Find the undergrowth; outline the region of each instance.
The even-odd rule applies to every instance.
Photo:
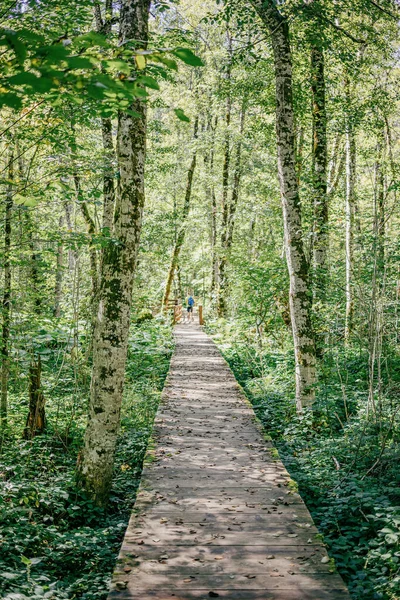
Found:
[[[375,411],[368,402],[368,359],[363,352],[352,350],[328,352],[319,368],[320,374],[317,400],[312,409],[297,415],[295,409],[293,376],[294,368],[292,350],[286,352],[270,341],[261,347],[232,324],[221,322],[209,328],[239,382],[252,403],[257,415],[274,442],[286,467],[299,486],[299,490],[325,540],[330,556],[334,558],[338,570],[347,583],[353,600],[398,600],[400,595],[400,472],[398,465],[400,454],[400,425],[396,392],[399,388],[400,358],[393,353],[386,362],[386,379],[383,385],[383,394],[375,399]]]
[[[131,328],[126,383],[119,440],[110,502],[107,511],[99,510],[75,485],[74,476],[78,450],[81,446],[86,419],[88,388],[88,368],[83,357],[81,365],[64,363],[63,377],[53,380],[54,365],[50,364],[43,377],[47,406],[48,421],[46,434],[25,442],[21,437],[27,408],[26,391],[22,388],[12,393],[8,433],[2,441],[0,460],[0,570],[2,597],[9,600],[70,599],[100,600],[106,597],[110,577],[135,498],[147,445],[160,395],[168,369],[172,346],[171,329],[156,321],[147,320]]]

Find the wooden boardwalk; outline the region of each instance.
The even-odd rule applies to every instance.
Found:
[[[154,448],[149,451],[135,508],[123,542],[109,600],[187,600],[217,598],[235,600],[345,600],[350,597],[342,579],[334,573],[311,517],[271,444],[265,441],[253,413],[227,364],[210,338],[196,324],[176,326],[176,349],[154,428]]]

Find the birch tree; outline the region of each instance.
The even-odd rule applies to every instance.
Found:
[[[311,299],[309,285],[309,269],[304,249],[302,235],[301,209],[296,168],[296,159],[294,129],[294,117],[292,91],[292,63],[288,22],[278,9],[274,1],[252,0],[252,4],[269,32],[273,48],[276,86],[276,130],[278,154],[278,166],[285,236],[285,248],[290,284],[290,306],[295,358],[296,384],[296,403],[299,411],[312,404],[315,398],[316,368],[316,357],[311,318]]]
[[[117,154],[120,176],[120,188],[115,207],[113,240],[105,247],[102,259],[98,310],[95,325],[93,345],[93,362],[88,424],[85,432],[84,447],[78,460],[80,482],[99,505],[106,505],[111,484],[115,449],[119,426],[129,331],[134,273],[137,259],[144,202],[144,176],[146,137],[146,106],[143,101],[137,100],[132,103],[128,112],[120,112],[118,119]],[[120,44],[135,44],[135,48],[145,50],[148,42],[148,20],[150,0],[122,0],[120,16]]]

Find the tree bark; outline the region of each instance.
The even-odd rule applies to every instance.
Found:
[[[103,189],[103,213],[102,228],[104,233],[108,234],[112,234],[115,202],[114,164],[116,157],[114,147],[112,132],[112,122],[111,118],[102,118],[102,136],[104,156]],[[101,32],[104,35],[111,35],[113,12],[113,4],[112,0],[106,0],[104,17],[102,16],[100,4],[97,1],[94,6],[94,11],[97,31]]]
[[[374,197],[374,228],[376,272],[378,283],[378,287],[381,287],[383,283],[383,277],[385,265],[385,182],[384,163],[385,149],[384,130],[379,136],[376,148],[375,174]]]
[[[56,266],[56,278],[54,296],[54,306],[53,313],[56,318],[59,318],[61,314],[62,282],[63,280],[64,258],[64,252],[63,243],[61,238],[57,245]],[[63,216],[60,216],[59,223],[59,231],[61,235],[64,222]]]
[[[137,100],[132,103],[129,112],[120,112],[118,119],[117,155],[120,172],[120,192],[116,199],[113,236],[117,243],[108,244],[104,249],[101,266],[101,279],[99,293],[99,303],[93,342],[93,362],[88,422],[85,434],[84,445],[78,460],[78,480],[98,505],[106,505],[111,485],[115,450],[119,427],[129,332],[134,273],[137,261],[144,203],[144,177],[146,138],[146,106],[143,101]],[[123,0],[121,4],[120,21],[120,43],[124,44],[129,40],[134,40],[137,48],[146,49],[148,38],[148,23],[150,0]],[[133,117],[132,112],[138,113],[140,117]]]
[[[162,304],[163,308],[167,308],[175,273],[178,263],[181,249],[183,245],[185,238],[187,224],[187,220],[190,210],[192,187],[193,178],[197,159],[197,148],[195,147],[188,172],[185,197],[182,215],[182,220],[181,225],[177,234],[173,250],[172,257],[166,283]],[[196,118],[194,126],[194,139],[197,139],[198,122],[198,118]]]
[[[225,244],[222,248],[222,252],[219,267],[219,275],[220,279],[219,290],[219,301],[220,315],[223,316],[226,311],[226,299],[228,283],[226,270],[228,265],[230,251],[232,246],[236,211],[239,195],[240,184],[242,172],[241,156],[242,144],[242,138],[244,130],[246,104],[246,100],[243,100],[240,114],[239,139],[236,148],[236,152],[231,200],[228,206],[226,223],[222,223],[226,228],[225,234],[222,235],[222,240]]]
[[[309,269],[304,250],[302,235],[301,210],[296,169],[296,158],[294,132],[294,117],[292,93],[292,68],[288,21],[281,15],[274,1],[252,0],[252,4],[269,31],[273,47],[276,83],[276,124],[278,155],[278,168],[282,202],[285,237],[285,247],[290,283],[290,310],[294,344],[296,379],[296,403],[299,411],[313,403],[315,398],[316,368],[316,357],[311,318],[311,298],[309,286]]]
[[[226,305],[224,292],[225,284],[226,243],[228,232],[229,207],[228,200],[230,161],[230,128],[232,107],[231,90],[232,51],[232,39],[229,30],[227,31],[228,51],[228,60],[226,73],[227,93],[225,119],[225,124],[226,128],[225,132],[224,155],[222,179],[222,212],[221,235],[221,254],[218,267],[218,294],[217,311],[219,317],[224,317],[226,313]]]
[[[325,93],[324,58],[323,50],[316,44],[311,47],[311,74],[313,133],[312,156],[313,189],[314,201],[314,225],[313,248],[314,276],[314,297],[317,302],[324,302],[326,298],[328,267],[328,248],[329,244],[328,223],[327,171],[327,145]]]
[[[7,424],[8,401],[8,389],[9,369],[10,365],[9,356],[10,322],[11,302],[11,286],[12,282],[11,259],[11,244],[12,222],[13,196],[14,164],[14,148],[12,140],[9,145],[8,176],[8,182],[5,205],[4,244],[4,261],[3,265],[4,271],[4,287],[2,305],[2,328],[1,351],[2,364],[1,373],[1,391],[0,414],[0,428],[2,428]]]
[[[348,106],[348,112],[346,116],[346,194],[345,217],[346,226],[345,249],[346,255],[345,259],[346,271],[345,293],[346,297],[345,328],[345,340],[349,340],[353,327],[354,299],[353,301],[354,237],[355,201],[356,149],[354,131]],[[348,100],[348,104],[350,104],[349,89],[349,85],[346,81],[346,85]]]
[[[23,436],[26,439],[33,439],[35,436],[44,432],[46,424],[45,415],[45,399],[41,384],[41,363],[40,354],[36,358],[33,357],[30,364],[29,373],[29,410]]]
[[[214,182],[213,178],[214,174],[215,142],[215,134],[218,121],[217,116],[213,125],[212,120],[210,116],[209,125],[212,134],[211,141],[211,147],[209,153],[205,158],[205,164],[209,169],[208,178],[206,188],[206,197],[210,199],[210,232],[211,254],[212,252],[211,261],[212,268],[211,273],[211,292],[213,296],[218,285],[218,265],[217,242],[217,205]],[[209,179],[211,179],[211,183],[208,183]]]

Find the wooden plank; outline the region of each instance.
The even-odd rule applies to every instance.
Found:
[[[209,338],[196,326],[178,326],[176,350],[153,431],[155,447],[151,452],[151,461],[146,463],[135,507],[122,546],[109,600],[195,600],[216,597],[232,600],[347,600],[349,596],[342,579],[336,574],[308,511],[270,442],[266,442],[253,413],[228,367]]]
[[[303,573],[309,573],[320,572],[329,573],[332,568],[330,564],[322,561],[326,555],[324,546],[299,545],[284,547],[276,545],[260,546],[221,546],[215,545],[184,547],[178,546],[168,546],[146,545],[141,548],[139,554],[132,553],[131,544],[123,544],[121,551],[120,567],[130,567],[151,572],[159,570],[168,571],[179,568],[179,572],[187,572],[191,569],[235,573],[266,573],[278,569]]]
[[[349,597],[347,592],[343,588],[333,589],[301,589],[281,590],[277,589],[273,590],[250,590],[246,589],[238,590],[222,590],[217,588],[209,589],[162,591],[155,591],[147,589],[133,588],[135,589],[128,589],[112,591],[109,596],[109,600],[141,600],[145,598],[149,600],[208,600],[211,598],[220,598],[223,600],[344,600]]]

